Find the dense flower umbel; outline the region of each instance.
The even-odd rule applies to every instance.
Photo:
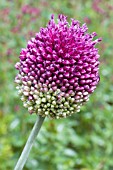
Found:
[[[17,63],[15,67],[19,70],[19,74],[16,76],[15,81],[17,84],[18,93],[21,95],[21,100],[23,101],[23,105],[27,108],[30,113],[36,113],[43,116],[47,116],[53,118],[58,118],[70,116],[72,114],[80,111],[80,107],[89,99],[89,95],[94,91],[99,81],[99,77],[98,68],[99,63],[98,59],[99,57],[98,50],[95,46],[101,39],[92,40],[96,35],[96,33],[88,34],[87,32],[88,28],[87,28],[86,24],[80,25],[79,21],[72,19],[71,22],[71,26],[67,21],[67,17],[61,14],[58,18],[58,24],[56,24],[54,20],[53,14],[46,28],[41,28],[39,33],[36,34],[35,38],[31,38],[31,39],[28,43],[26,48],[21,50],[20,57],[20,62]]]

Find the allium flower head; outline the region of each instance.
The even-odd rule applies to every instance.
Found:
[[[71,26],[67,21],[67,17],[61,14],[58,17],[58,22],[56,25],[53,14],[46,28],[41,28],[39,33],[36,34],[35,38],[31,38],[31,39],[28,43],[26,48],[21,50],[20,55],[20,62],[16,63],[15,67],[19,70],[19,72],[15,79],[15,81],[17,84],[18,93],[21,95],[21,99],[23,102],[24,107],[26,107],[30,113],[36,113],[43,116],[47,116],[51,118],[60,118],[69,116],[74,113],[79,112],[81,107],[89,98],[90,94],[94,92],[99,81],[99,76],[98,69],[99,64],[98,57],[99,59],[98,49],[94,47],[97,43],[101,41],[101,38],[94,40],[93,39],[96,35],[95,31],[91,34],[87,33],[88,28],[87,28],[86,24],[80,25],[79,21],[71,19]]]

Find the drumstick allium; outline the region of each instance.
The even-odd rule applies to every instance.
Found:
[[[87,33],[88,28],[87,28],[86,24],[80,25],[79,21],[71,19],[71,24],[68,23],[66,16],[60,14],[58,17],[58,23],[55,23],[53,14],[46,28],[41,28],[34,38],[27,42],[27,47],[21,50],[20,55],[20,60],[15,66],[19,72],[14,80],[17,84],[17,88],[23,102],[24,107],[28,108],[28,110],[31,114],[35,113],[44,117],[46,116],[52,118],[60,118],[69,116],[74,113],[79,112],[81,107],[85,102],[89,100],[90,94],[94,92],[99,82],[99,63],[98,59],[99,59],[98,49],[94,46],[101,41],[101,38],[93,40],[93,38],[97,35],[94,31],[92,34]]]

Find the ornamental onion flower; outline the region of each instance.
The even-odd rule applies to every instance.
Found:
[[[94,92],[99,82],[99,74],[98,69],[99,63],[98,59],[99,59],[98,49],[94,46],[101,41],[101,38],[93,40],[93,38],[97,35],[94,31],[92,34],[87,33],[88,28],[84,23],[81,27],[79,21],[72,19],[70,26],[65,15],[60,14],[58,17],[58,23],[55,23],[53,14],[46,28],[41,28],[39,32],[36,34],[35,38],[31,38],[31,40],[27,42],[27,47],[21,50],[20,55],[20,61],[16,63],[15,67],[19,72],[16,77],[15,81],[17,85],[18,92],[23,102],[24,107],[28,108],[28,110],[31,114],[35,113],[44,117],[46,116],[52,118],[60,118],[69,116],[74,113],[79,112],[81,107],[85,102],[89,100],[90,94]]]

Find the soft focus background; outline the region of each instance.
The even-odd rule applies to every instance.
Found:
[[[100,66],[100,74],[101,80],[99,86],[91,97],[89,102],[82,108],[81,112],[66,119],[56,120],[50,120],[46,119],[41,130],[37,140],[35,141],[34,145],[24,169],[27,170],[113,170],[113,55],[113,0],[92,0],[94,1],[86,0],[59,0],[55,1],[51,0],[39,0],[35,1],[31,0],[20,0],[16,1],[10,0],[1,0],[0,3],[0,170],[12,170],[19,156],[31,130],[36,118],[36,115],[29,115],[27,111],[23,106],[17,94],[17,91],[15,87],[14,78],[17,73],[14,67],[15,63],[20,60],[18,59],[21,48],[25,47],[28,39],[33,36],[38,32],[40,27],[45,27],[52,13],[56,16],[60,13],[67,15],[69,18],[73,18],[80,20],[81,24],[87,23],[90,33],[94,31],[97,32],[98,36],[103,38],[102,44],[98,45],[101,65]]]

